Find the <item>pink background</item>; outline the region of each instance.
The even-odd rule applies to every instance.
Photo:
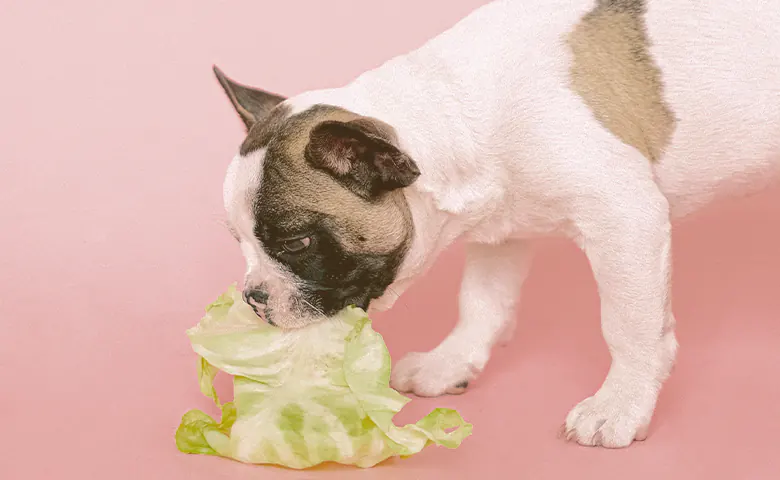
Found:
[[[222,224],[221,176],[242,137],[242,128],[209,70],[215,62],[237,79],[286,94],[339,84],[440,32],[482,2],[478,0],[365,2],[360,0],[204,2],[135,0],[131,2],[3,0],[0,10],[0,220],[0,479],[339,478],[476,478],[616,478],[778,478],[780,425],[780,254],[780,191],[715,207],[676,231],[675,299],[682,347],[676,372],[663,392],[649,441],[618,452],[564,444],[555,435],[569,408],[600,386],[609,360],[599,333],[596,291],[583,256],[569,245],[547,243],[527,287],[517,339],[496,353],[485,374],[465,396],[413,401],[399,420],[411,421],[438,405],[457,408],[475,425],[474,434],[456,452],[436,447],[405,461],[394,460],[366,472],[329,466],[314,472],[294,472],[178,453],[172,438],[182,413],[193,406],[213,411],[197,389],[195,359],[183,331],[197,321],[205,305],[243,272],[239,250]],[[462,255],[456,248],[389,313],[375,319],[395,359],[407,350],[432,348],[453,323]]]

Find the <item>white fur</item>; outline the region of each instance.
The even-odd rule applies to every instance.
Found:
[[[468,241],[468,263],[460,295],[461,320],[447,339],[431,352],[411,355],[397,363],[393,372],[393,386],[427,396],[460,391],[455,385],[472,377],[487,364],[491,348],[503,332],[511,331],[515,293],[523,281],[530,260],[525,239],[561,234],[579,243],[591,261],[602,302],[602,326],[613,364],[600,390],[574,408],[566,419],[567,436],[583,444],[622,447],[645,435],[662,384],[672,366],[676,350],[670,296],[670,221],[692,212],[721,195],[750,192],[764,186],[780,167],[780,11],[773,0],[738,2],[731,0],[650,0],[646,20],[652,55],[662,73],[665,99],[679,120],[669,148],[656,166],[606,130],[569,86],[570,53],[563,39],[595,4],[595,0],[504,0],[488,4],[418,50],[392,60],[342,88],[310,92],[287,101],[298,112],[318,103],[334,104],[380,119],[396,128],[402,148],[418,163],[423,175],[407,192],[417,234],[392,291],[398,293],[426,270],[439,253],[459,237]],[[394,297],[380,302],[390,306]]]

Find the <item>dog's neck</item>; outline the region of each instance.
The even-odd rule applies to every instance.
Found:
[[[431,73],[431,58],[426,58],[426,68],[419,68],[421,61],[411,55],[396,58],[362,75],[345,87],[308,92],[289,100],[295,114],[317,104],[329,104],[383,121],[395,129],[400,147],[414,159],[422,173],[418,181],[404,191],[410,207],[415,226],[415,238],[399,275],[399,282],[425,271],[441,251],[468,232],[497,208],[498,199],[502,198],[500,167],[494,155],[480,149],[481,142],[479,136],[486,122],[467,113],[468,92],[459,87],[457,78],[451,78],[451,83],[442,83],[442,71]]]

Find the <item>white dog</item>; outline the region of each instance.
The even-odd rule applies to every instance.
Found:
[[[400,390],[427,396],[461,392],[486,365],[495,342],[512,331],[515,299],[530,265],[529,240],[543,236],[567,236],[585,250],[599,287],[603,333],[613,359],[609,373],[596,394],[577,405],[566,418],[567,437],[582,444],[622,447],[644,437],[661,387],[674,362],[676,347],[670,292],[671,221],[692,212],[717,197],[761,189],[780,169],[780,3],[776,0],[506,0],[489,3],[419,49],[368,72],[342,88],[310,92],[290,99],[237,84],[215,69],[222,86],[247,127],[248,135],[230,166],[224,188],[230,224],[248,263],[244,297],[277,326],[292,328],[333,315],[347,305],[389,307],[410,282],[424,272],[441,251],[460,238],[467,243],[467,264],[460,294],[460,320],[450,335],[432,352],[410,354],[395,365],[391,385]]]

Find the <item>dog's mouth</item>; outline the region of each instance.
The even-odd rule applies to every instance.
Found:
[[[266,293],[253,291],[244,294],[244,300],[253,310],[261,320],[270,325],[280,328],[297,328],[333,317],[352,305],[367,312],[372,301],[380,297],[384,289],[373,288],[363,289],[353,287],[338,292],[334,289],[320,289],[307,291],[309,295],[297,296],[290,302],[290,307],[279,310]]]
[[[360,293],[353,291],[339,301],[337,301],[331,309],[336,313],[348,307],[353,306],[366,310],[367,310],[370,303],[374,298],[370,292]]]
[[[265,304],[259,304],[254,302],[250,302],[249,304],[257,315],[265,322],[272,326],[278,326],[274,323],[272,310]]]
[[[367,312],[373,298],[365,296],[346,299],[341,306],[324,311],[318,308],[312,306],[304,307],[307,311],[298,313],[294,315],[302,320],[305,316],[307,323],[314,323],[317,319],[324,320],[334,316],[346,308],[353,306],[361,309]],[[284,327],[276,322],[274,312],[271,307],[264,303],[260,303],[252,300],[246,303],[248,303],[261,320],[272,326],[279,327]],[[310,302],[303,302],[307,304]]]
[[[374,300],[371,298],[357,298],[359,299],[354,299],[346,306],[353,305],[365,311],[367,311],[370,304],[371,300]]]
[[[380,296],[385,289],[370,285],[357,285],[353,284],[337,288],[317,286],[306,290],[301,300],[305,307],[313,311],[312,313],[318,314],[325,317],[332,317],[348,307],[354,306],[367,311],[371,302]]]

